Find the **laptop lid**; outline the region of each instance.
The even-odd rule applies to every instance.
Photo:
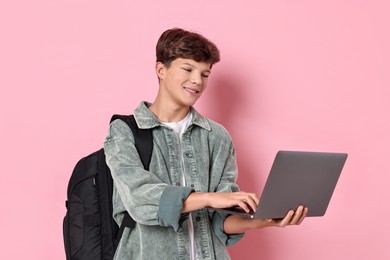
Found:
[[[233,214],[237,214],[251,218],[283,218],[287,213],[291,209],[295,210],[300,204],[308,208],[308,216],[323,216],[325,213],[348,155],[344,153],[312,152],[290,151],[279,151],[276,155],[259,202],[256,212],[246,213],[240,208],[218,209]]]

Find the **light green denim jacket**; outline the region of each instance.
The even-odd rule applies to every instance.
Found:
[[[165,260],[182,259],[190,259],[190,240],[187,222],[189,214],[181,214],[183,202],[192,191],[203,192],[231,192],[240,190],[235,182],[237,177],[237,168],[234,148],[230,136],[224,127],[200,115],[195,109],[191,108],[192,120],[183,134],[181,146],[174,131],[161,123],[148,108],[149,103],[143,102],[134,110],[134,115],[139,128],[148,128],[153,129],[153,151],[149,171],[144,170],[139,156],[135,149],[133,136],[129,127],[122,120],[117,120],[111,123],[104,145],[107,163],[111,171],[114,182],[113,207],[115,220],[120,224],[126,210],[138,224],[132,230],[126,228],[116,251],[115,259],[125,260],[132,259],[161,259]],[[244,234],[229,235],[223,232],[223,223],[226,215],[206,208],[192,212],[192,216],[197,252],[200,260],[207,259],[230,259],[226,246],[236,243]],[[182,171],[184,172],[187,186],[183,187]]]

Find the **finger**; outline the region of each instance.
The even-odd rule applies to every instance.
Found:
[[[247,213],[250,211],[250,208],[249,208],[247,203],[242,200],[238,200],[237,205],[240,207]]]
[[[256,197],[250,196],[248,197],[247,197],[245,201],[248,206],[250,207],[253,212],[256,212],[258,202],[256,200],[255,201]]]
[[[294,211],[292,210],[290,210],[282,220],[281,220],[279,225],[280,227],[284,227],[288,225],[291,221],[294,215]]]
[[[259,199],[255,193],[249,193],[249,194],[254,202],[255,202],[256,205],[258,205],[259,201]]]
[[[299,206],[295,212],[292,219],[291,218],[290,224],[294,225],[297,224],[303,214],[303,210],[304,210],[303,206]]]
[[[241,206],[239,206],[243,208],[248,208],[248,211],[251,210],[254,212],[256,212],[258,201],[256,194],[252,193],[243,192],[239,192],[236,194],[240,196],[237,196],[238,203],[244,202],[246,204],[245,207]],[[241,205],[243,204],[238,204]]]
[[[306,206],[303,211],[303,213],[299,219],[297,223],[297,225],[301,224],[302,222],[306,217],[308,212],[308,208]]]

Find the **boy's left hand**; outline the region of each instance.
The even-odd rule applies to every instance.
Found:
[[[283,219],[266,219],[270,227],[271,226],[284,227],[290,225],[297,225],[301,224],[304,219],[306,218],[308,210],[309,209],[305,207],[301,205],[301,206],[298,207],[296,211],[290,210],[287,214]]]

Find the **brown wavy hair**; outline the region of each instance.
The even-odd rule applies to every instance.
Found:
[[[180,28],[173,28],[163,32],[158,41],[156,47],[156,61],[162,63],[166,66],[169,67],[172,61],[178,58],[190,59],[194,60],[198,62],[206,62],[211,64],[211,66],[220,61],[220,54],[218,49],[216,45],[203,36],[197,33],[184,30]]]

